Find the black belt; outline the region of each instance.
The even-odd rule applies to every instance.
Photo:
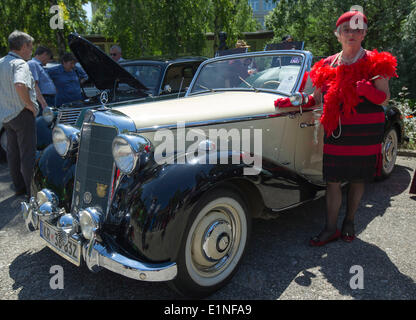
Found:
[[[45,96],[48,97],[54,97],[57,95],[55,94],[42,94],[45,98]]]

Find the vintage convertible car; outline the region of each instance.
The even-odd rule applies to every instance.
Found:
[[[207,58],[203,57],[183,57],[177,58],[157,57],[144,59],[126,60],[119,64],[113,60],[99,48],[87,40],[76,34],[69,34],[68,43],[70,48],[89,77],[88,86],[82,88],[86,100],[64,104],[61,108],[48,108],[36,119],[37,131],[37,150],[43,150],[52,143],[52,130],[56,123],[61,123],[74,125],[81,124],[85,111],[94,108],[98,108],[101,104],[101,93],[105,92],[108,107],[113,103],[136,100],[143,102],[175,98],[184,96],[189,85],[199,66]],[[0,157],[7,148],[6,135],[0,124]]]
[[[32,197],[29,203],[22,202],[22,213],[28,230],[40,229],[40,236],[55,252],[76,265],[84,261],[92,272],[104,268],[131,278],[144,281],[166,281],[175,289],[186,296],[199,297],[205,296],[222,287],[235,273],[248,244],[252,218],[277,215],[283,211],[324,195],[325,184],[322,178],[322,128],[319,121],[322,110],[319,106],[303,110],[304,96],[314,90],[308,80],[303,93],[299,92],[302,80],[312,64],[312,54],[306,51],[288,50],[249,53],[213,58],[201,64],[184,98],[143,104],[127,103],[117,107],[89,111],[86,115],[81,129],[61,124],[57,125],[53,132],[54,145],[59,155],[76,163],[70,203],[64,193],[38,170],[32,185]],[[388,137],[400,140],[403,135],[397,109],[388,109],[386,131]],[[273,101],[279,97],[290,97],[297,107],[276,110]]]

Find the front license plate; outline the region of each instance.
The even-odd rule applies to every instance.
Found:
[[[45,240],[49,247],[58,254],[77,266],[80,266],[81,242],[77,241],[70,237],[68,243],[64,245],[63,243],[59,241],[58,233],[59,229],[55,227],[44,221],[40,221],[40,237]]]

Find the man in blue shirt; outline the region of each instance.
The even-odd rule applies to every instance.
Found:
[[[36,49],[34,58],[28,62],[29,67],[31,71],[36,84],[35,85],[36,92],[38,101],[43,110],[47,106],[55,106],[55,101],[56,89],[54,84],[52,80],[49,76],[44,67],[53,57],[52,51],[48,48],[41,46]]]
[[[58,66],[50,68],[47,71],[50,77],[53,81],[55,85],[57,91],[56,100],[56,106],[60,106],[64,103],[67,103],[75,101],[82,100],[83,98],[80,85],[84,83],[88,78],[87,74],[81,69],[75,66],[76,60],[75,56],[71,53],[65,53],[62,59],[62,64]]]

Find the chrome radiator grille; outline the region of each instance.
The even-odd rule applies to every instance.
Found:
[[[88,108],[64,108],[60,110],[59,111],[57,119],[57,123],[59,123],[71,125],[75,125],[79,116],[84,109],[90,109],[90,107],[86,107]]]
[[[75,179],[72,206],[72,212],[76,212],[80,209],[88,207],[99,207],[105,213],[108,205],[108,201],[112,188],[113,167],[112,146],[112,142],[117,133],[117,128],[91,123],[84,123],[82,129],[81,138],[75,175]]]

